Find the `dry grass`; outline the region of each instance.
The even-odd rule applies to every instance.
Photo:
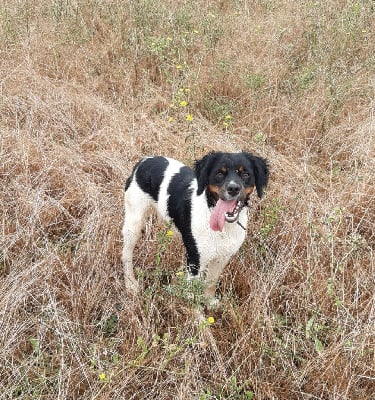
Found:
[[[0,6],[0,211],[1,215],[0,292],[0,397],[4,399],[320,399],[370,399],[375,395],[374,201],[375,139],[374,94],[375,62],[374,7],[371,1],[244,1],[186,2],[37,0],[25,2],[4,1]],[[120,262],[123,184],[134,162],[143,154],[165,154],[189,163],[211,149],[233,151],[244,148],[269,158],[273,174],[265,198],[254,203],[247,242],[227,268],[221,282],[223,309],[212,314],[216,321],[212,325],[182,296],[184,288],[173,275],[183,264],[181,244],[173,240],[161,255],[161,264],[157,269],[155,255],[160,251],[164,228],[148,225],[136,258],[143,286],[143,297],[134,301],[125,295]],[[185,121],[189,113],[194,121]]]

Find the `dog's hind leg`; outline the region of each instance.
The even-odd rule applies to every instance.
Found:
[[[130,187],[125,194],[125,217],[122,231],[123,239],[122,261],[123,267],[125,284],[126,290],[135,295],[138,291],[138,282],[134,275],[133,260],[133,253],[137,242],[140,237],[151,203],[150,199],[144,197],[145,194],[138,187]]]

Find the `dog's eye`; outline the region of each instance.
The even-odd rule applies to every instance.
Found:
[[[224,176],[224,172],[220,170],[220,171],[217,172],[216,175],[218,178],[223,178]]]
[[[246,171],[236,170],[238,171],[236,171],[239,176],[244,179],[246,179],[250,177],[250,174]]]

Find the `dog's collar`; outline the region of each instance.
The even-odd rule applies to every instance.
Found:
[[[238,221],[239,215],[244,205],[245,204],[241,201],[238,201],[234,209],[230,212],[226,212],[225,214],[225,218],[226,222],[232,223]]]
[[[243,224],[239,221],[237,221],[237,223],[245,232],[247,230],[245,226],[244,228],[244,225],[241,225]]]
[[[242,229],[246,231],[246,229],[239,220],[239,215],[243,208],[246,204],[240,201],[238,201],[236,205],[236,206],[232,212],[226,212],[225,214],[225,218],[226,222],[232,223],[236,222]]]

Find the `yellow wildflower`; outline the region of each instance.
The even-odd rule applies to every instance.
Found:
[[[214,317],[211,316],[207,318],[208,325],[209,323],[210,325],[214,323],[215,321]]]
[[[187,106],[187,102],[184,100],[183,99],[180,103],[181,108],[182,107],[186,107]]]
[[[192,114],[188,114],[186,117],[186,121],[191,122],[193,121],[193,117]]]
[[[174,233],[173,232],[172,230],[168,230],[166,233],[167,238],[168,237],[172,237]]]
[[[174,120],[174,118],[173,117],[169,117],[168,122],[173,122]]]
[[[103,372],[99,374],[99,377],[100,381],[106,381],[107,379],[106,374]]]

